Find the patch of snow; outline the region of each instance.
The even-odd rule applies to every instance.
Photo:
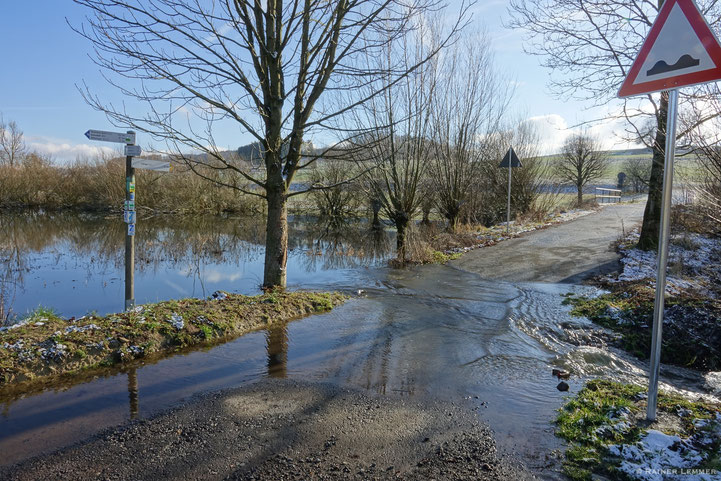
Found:
[[[32,321],[36,321],[34,320],[36,319],[28,318],[11,325],[7,326],[0,327],[0,332],[3,332],[19,328],[28,324]]]
[[[648,430],[638,443],[627,445],[609,445],[609,453],[623,459],[619,469],[633,479],[648,481],[680,480],[689,481],[709,481],[713,479],[719,480],[717,473],[696,468],[705,459],[703,454],[693,448],[690,442],[674,435],[668,435],[656,430]]]
[[[167,320],[178,330],[182,330],[184,327],[184,322],[183,317],[175,313],[173,313],[170,320]]]
[[[708,269],[718,269],[717,263],[709,261],[713,259],[718,259],[721,255],[721,239],[710,238],[697,234],[675,235],[670,242],[668,259],[669,271],[667,278],[667,293],[676,294],[684,290],[695,290],[707,295],[714,295],[706,286],[713,284],[714,275]],[[625,238],[626,245],[621,247],[623,271],[616,277],[611,276],[606,279],[610,282],[637,281],[648,280],[651,287],[655,284],[657,261],[656,251],[644,251],[631,247],[638,240],[639,234],[635,231]]]
[[[128,347],[128,349],[135,357],[143,355],[144,351],[143,347],[135,345],[132,345]]]
[[[704,375],[704,388],[710,392],[716,395],[721,395],[721,371],[714,372],[709,372]]]
[[[228,298],[228,294],[222,291],[215,291],[211,296],[211,300],[224,300]]]
[[[40,347],[38,351],[41,357],[46,361],[54,361],[58,362],[68,355],[67,346],[63,344],[57,342],[51,339],[48,343],[44,343],[48,347]]]
[[[101,328],[97,325],[93,324],[89,324],[84,326],[79,326],[73,325],[66,327],[64,333],[68,334],[76,332],[81,333],[85,332],[89,330],[97,330]]]
[[[24,347],[24,342],[21,338],[15,342],[16,343],[10,344],[6,342],[1,346],[5,349],[9,350],[18,351],[22,350]]]

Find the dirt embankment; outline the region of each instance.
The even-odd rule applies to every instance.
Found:
[[[0,479],[28,480],[45,479],[127,479],[142,480],[175,479],[199,480],[208,479],[304,480],[311,479],[400,479],[521,480],[533,477],[512,461],[497,454],[492,434],[464,407],[445,403],[408,401],[398,398],[378,397],[329,385],[277,380],[267,380],[247,387],[198,397],[188,404],[155,417],[104,432],[85,443],[8,468],[0,468]]]

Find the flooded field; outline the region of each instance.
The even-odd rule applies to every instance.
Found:
[[[81,316],[93,311],[102,314],[122,311],[124,307],[124,251],[125,225],[116,216],[61,214],[27,214],[23,215],[0,215],[0,286],[4,308],[19,317],[40,306],[52,308],[62,316]],[[139,220],[136,237],[135,294],[137,304],[184,297],[207,297],[217,289],[246,294],[259,294],[263,276],[264,222],[256,218],[230,218],[217,216],[191,217],[158,216]],[[349,223],[334,229],[314,219],[290,218],[288,276],[290,289],[301,288],[311,279],[316,282],[353,277],[354,269],[383,265],[390,254],[395,239],[391,231],[373,229],[364,222]]]
[[[615,380],[644,382],[645,364],[607,346],[608,334],[583,319],[570,317],[560,295],[569,292],[593,292],[593,287],[545,284],[516,284],[493,281],[447,266],[432,265],[399,270],[384,267],[392,243],[387,233],[368,242],[361,225],[344,238],[312,237],[313,223],[292,223],[293,247],[288,278],[293,287],[323,290],[340,290],[354,295],[351,300],[331,312],[251,334],[212,348],[185,353],[73,385],[57,386],[32,396],[6,394],[0,403],[0,451],[3,463],[11,463],[63,446],[131,419],[147,417],[201,392],[239,386],[268,376],[329,382],[390,396],[431,397],[457,402],[477,411],[492,427],[502,450],[520,455],[530,467],[549,479],[558,478],[560,440],[554,437],[552,422],[567,393],[558,392],[551,368],[558,367],[571,370],[570,393],[577,391],[588,377],[603,376]],[[139,272],[144,288],[138,288],[138,301],[207,294],[216,289],[255,293],[261,271],[262,250],[249,233],[254,228],[236,221],[228,231],[158,228],[154,237],[139,237],[146,267]],[[122,230],[88,236],[79,226],[76,231],[57,231],[55,243],[37,243],[35,250],[23,252],[25,292],[29,292],[68,315],[77,315],[89,309],[117,310],[122,302],[122,283],[116,263],[122,258],[122,250],[101,247],[122,240]],[[663,370],[666,387],[703,393],[703,376],[677,367]],[[16,294],[17,310],[31,307],[33,303]]]

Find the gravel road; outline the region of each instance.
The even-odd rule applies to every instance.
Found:
[[[642,221],[645,202],[605,206],[597,212],[566,223],[531,232],[486,248],[470,251],[449,265],[478,274],[484,278],[520,282],[577,283],[588,277],[613,271],[619,268],[619,256],[610,245]]]
[[[246,387],[199,396],[182,406],[149,419],[135,422],[103,432],[86,442],[0,470],[0,479],[27,480],[71,479],[76,480],[166,480],[246,479],[251,480],[362,479],[393,479],[520,480],[533,478],[512,460],[497,454],[492,434],[466,407],[447,403],[408,401],[401,398],[378,397],[330,385],[279,380],[266,380]]]

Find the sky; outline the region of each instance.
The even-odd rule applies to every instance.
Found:
[[[102,99],[118,104],[124,100],[100,75],[100,70],[89,56],[92,51],[89,42],[73,31],[68,24],[80,25],[86,13],[85,9],[68,0],[33,0],[20,2],[4,2],[0,23],[0,48],[2,63],[0,70],[0,113],[6,121],[15,121],[23,132],[28,147],[59,162],[92,157],[101,151],[115,152],[115,145],[88,141],[83,134],[87,129],[118,130],[104,116],[85,103],[77,88],[84,83]],[[516,92],[513,108],[515,113],[535,124],[544,142],[542,149],[545,154],[555,152],[572,130],[568,128],[599,116],[599,112],[580,102],[553,98],[547,86],[550,71],[540,66],[540,58],[523,53],[523,32],[506,29],[503,24],[508,19],[507,0],[480,0],[473,9],[472,28],[485,28],[491,39],[498,67],[514,80]],[[605,148],[629,148],[612,134],[620,126],[610,122],[595,127],[593,132],[599,137]],[[233,132],[224,132],[216,138],[221,147],[234,149],[253,140]],[[137,142],[141,146],[151,141],[139,135]]]

